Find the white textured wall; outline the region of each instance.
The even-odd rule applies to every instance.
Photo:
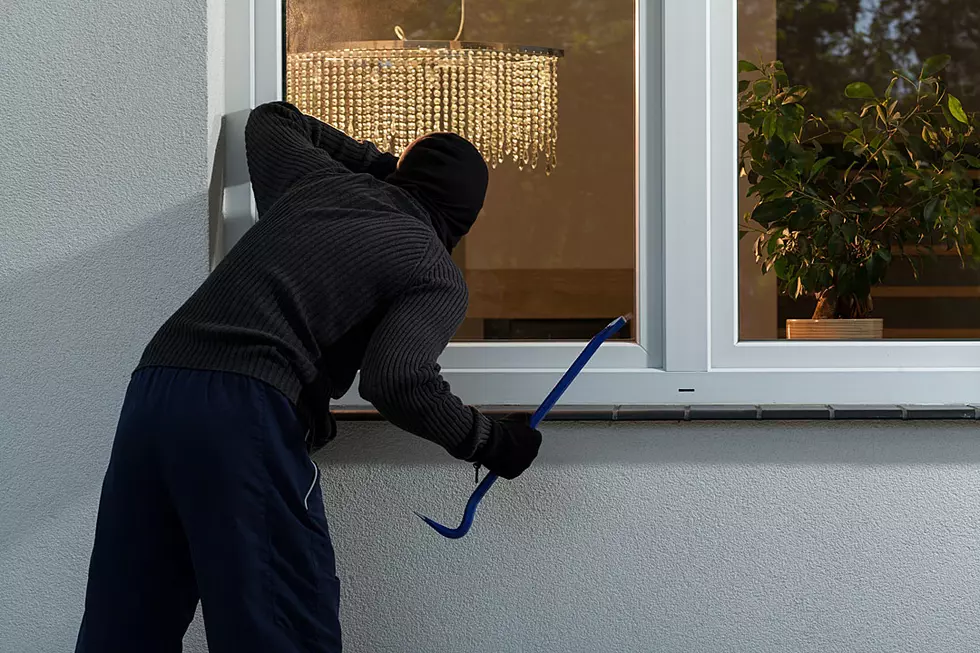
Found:
[[[447,463],[435,447],[378,425],[345,425],[346,436],[322,455],[325,498],[344,586],[344,620],[350,653],[581,653],[863,651],[976,652],[980,634],[980,439],[975,423],[955,424],[706,424],[548,425],[540,464],[516,483],[499,482],[481,505],[473,531],[461,541],[444,541],[416,519],[413,509],[455,523],[473,485],[472,468]]]
[[[151,333],[205,276],[208,260],[207,202],[209,126],[206,4],[189,0],[159,2],[46,0],[41,2],[3,1],[0,22],[0,303],[0,652],[71,651],[81,614],[84,585],[99,490],[125,385],[141,350]]]

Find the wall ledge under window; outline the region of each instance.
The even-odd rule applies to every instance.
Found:
[[[980,405],[887,405],[879,406],[857,405],[746,405],[662,405],[658,406],[607,406],[563,407],[554,409],[547,417],[547,421],[760,421],[815,421],[830,420],[843,421],[866,420],[980,420]],[[336,419],[343,421],[383,421],[382,417],[374,410],[337,408],[334,412]],[[533,407],[505,407],[489,406],[480,408],[487,415],[500,416],[517,411],[534,411]]]

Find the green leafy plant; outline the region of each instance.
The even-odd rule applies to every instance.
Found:
[[[764,273],[775,272],[780,291],[794,298],[810,295],[818,299],[814,319],[869,317],[872,309],[871,288],[882,281],[895,256],[907,258],[917,275],[922,259],[933,255],[939,246],[957,251],[962,261],[980,262],[980,240],[976,212],[979,197],[970,171],[980,170],[976,116],[969,115],[937,74],[950,62],[948,56],[927,59],[917,76],[897,71],[882,94],[863,81],[849,84],[843,93],[854,102],[854,109],[832,117],[815,116],[804,108],[809,88],[792,84],[779,60],[761,65],[741,61],[738,98],[738,121],[743,125],[738,166],[758,204],[745,218],[745,232],[756,234],[755,253]]]

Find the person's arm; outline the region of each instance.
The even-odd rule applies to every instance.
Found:
[[[340,130],[311,116],[301,114],[310,126],[316,146],[323,150],[353,173],[367,173],[382,181],[395,171],[398,161],[397,157],[389,153],[380,151],[375,144],[369,141],[358,141]]]
[[[395,169],[397,162],[394,156],[380,153],[372,143],[360,143],[314,118],[303,114],[291,104],[284,102],[273,102],[256,107],[250,114],[245,130],[246,152],[251,181],[260,218],[298,179],[309,173],[318,170],[344,174],[366,172],[383,179]]]
[[[371,338],[361,369],[360,395],[374,405],[385,419],[402,429],[441,445],[456,458],[485,465],[488,469],[506,478],[517,477],[529,466],[537,454],[541,439],[540,433],[519,422],[497,422],[468,406],[452,393],[448,383],[442,378],[437,360],[464,318],[467,304],[466,286],[459,271],[448,256],[441,256],[435,265],[421,273],[388,311]]]

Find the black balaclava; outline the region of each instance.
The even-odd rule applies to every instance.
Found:
[[[430,214],[432,225],[441,240],[450,252],[471,228],[483,206],[487,189],[489,172],[482,155],[469,141],[455,134],[447,133],[435,133],[420,138],[403,156],[397,169],[386,181],[410,193]]]

